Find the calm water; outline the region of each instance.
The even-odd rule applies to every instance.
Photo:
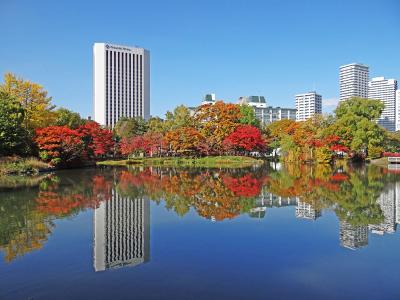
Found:
[[[400,299],[400,237],[396,227],[400,220],[400,176],[394,172],[372,167],[330,169],[321,167],[316,169],[292,167],[283,170],[278,167],[239,170],[149,169],[94,169],[63,171],[42,180],[40,186],[0,192],[0,299],[248,299]]]

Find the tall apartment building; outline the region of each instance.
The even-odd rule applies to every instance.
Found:
[[[340,101],[346,100],[352,97],[358,97],[367,98],[368,96],[369,67],[363,64],[351,63],[353,64],[344,65],[340,67]]]
[[[321,210],[319,210],[315,209],[313,205],[306,202],[300,201],[299,197],[297,200],[296,212],[295,210],[295,212],[296,218],[307,219],[311,220],[315,220],[320,217],[321,217],[322,213]]]
[[[322,96],[313,91],[313,92],[306,93],[302,94],[299,94],[295,96],[296,108],[296,121],[304,121],[312,117],[317,114],[322,114]]]
[[[261,123],[265,124],[269,124],[275,121],[286,119],[296,120],[296,109],[290,108],[286,108],[267,106],[266,100],[264,96],[244,96],[239,98],[239,104],[246,104],[250,106],[254,109],[256,117],[260,120]]]
[[[119,267],[130,266],[135,266],[149,261],[150,245],[150,208],[149,200],[144,198],[132,199],[128,197],[123,197],[113,190],[111,199],[101,202],[100,206],[94,210],[94,268],[96,272]]]
[[[386,79],[383,77],[377,77],[368,82],[368,98],[371,99],[381,100],[385,106],[380,118],[378,119],[378,123],[385,128],[390,131],[396,131],[396,99],[397,81],[394,79]]]
[[[93,49],[93,88],[94,120],[102,125],[113,127],[121,117],[141,117],[145,119],[149,118],[150,112],[150,55],[148,50],[141,48],[100,43],[95,43]]]
[[[396,92],[396,131],[400,130],[400,90],[399,88]]]

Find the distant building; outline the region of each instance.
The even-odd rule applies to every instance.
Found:
[[[394,79],[386,79],[383,77],[377,77],[368,82],[368,98],[373,99],[380,100],[385,106],[380,118],[378,119],[378,123],[389,131],[396,131],[396,99],[397,81]]]
[[[304,219],[315,220],[321,216],[322,215],[321,211],[314,208],[313,205],[305,202],[300,201],[300,199],[298,199],[296,210],[295,215],[296,213],[296,218],[300,218]]]
[[[216,95],[213,93],[209,94],[206,94],[203,98],[202,102],[201,102],[200,106],[202,105],[206,105],[210,104],[213,105],[218,101],[223,101],[221,100],[216,100]],[[196,107],[188,107],[189,112],[191,116],[193,116],[198,108],[198,106]]]
[[[214,93],[210,93],[212,94],[206,94],[204,97],[202,103],[201,101],[201,105],[210,104],[216,104],[214,103],[218,100],[216,100],[216,97]]]
[[[363,247],[368,245],[368,225],[353,225],[345,221],[340,221],[340,240],[341,246],[354,250],[358,248]]]
[[[100,124],[105,126],[114,127],[120,118],[125,117],[141,117],[148,120],[150,113],[150,55],[149,51],[142,48],[133,47],[100,43],[95,43],[93,49],[93,88],[94,120]]]
[[[396,92],[396,131],[400,130],[400,90],[399,88]]]
[[[322,96],[313,91],[313,92],[306,93],[302,94],[299,94],[295,96],[296,108],[296,121],[304,121],[318,114],[322,114]]]
[[[265,124],[269,124],[273,122],[281,120],[286,119],[296,120],[296,109],[290,108],[286,108],[267,106],[267,104],[264,96],[244,96],[239,98],[239,104],[246,104],[250,106],[254,109],[256,117],[260,120],[261,123]]]
[[[351,63],[353,64],[344,65],[340,67],[340,101],[346,100],[352,97],[368,98],[368,91],[369,71],[369,67],[363,64]]]
[[[111,199],[101,202],[100,206],[94,210],[94,267],[96,272],[119,267],[130,266],[135,266],[149,261],[150,245],[150,213],[149,200],[144,198],[132,199],[128,197],[121,197],[114,189]]]

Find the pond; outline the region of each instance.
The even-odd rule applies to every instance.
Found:
[[[285,166],[277,165],[241,169],[104,168],[61,171],[43,178],[37,186],[0,191],[0,299],[277,299],[400,299],[400,236],[396,230],[400,219],[400,176],[398,172],[371,166],[341,166],[333,169],[329,167]]]

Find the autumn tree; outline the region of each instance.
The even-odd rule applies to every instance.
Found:
[[[71,129],[65,126],[51,126],[36,130],[36,135],[34,140],[39,150],[39,154],[42,159],[54,165],[66,166],[80,162],[84,148],[84,144],[82,140],[82,135],[76,130]]]
[[[0,90],[9,94],[17,100],[21,104],[25,111],[25,116],[23,124],[25,129],[33,133],[35,129],[45,127],[54,123],[55,117],[53,110],[55,106],[51,102],[52,98],[48,96],[47,91],[39,84],[16,77],[14,74],[6,73],[4,77],[4,83],[0,85]]]
[[[89,121],[82,125],[76,131],[81,135],[85,148],[85,155],[90,159],[97,159],[113,152],[114,146],[114,142],[112,134],[110,130],[103,128],[96,122],[92,121]]]
[[[183,127],[168,131],[165,137],[165,141],[169,148],[176,153],[183,154],[192,154],[197,152],[200,146],[203,141],[203,136],[195,128],[189,127]]]
[[[219,154],[223,152],[222,146],[224,139],[236,129],[236,127],[240,125],[240,118],[242,117],[239,106],[234,104],[226,104],[221,101],[217,101],[214,105],[208,104],[200,106],[197,111],[194,118],[198,128],[199,133],[204,137],[204,154]]]
[[[263,151],[265,148],[265,144],[262,138],[261,133],[259,129],[253,126],[249,125],[239,125],[230,135],[226,137],[223,143],[227,150],[232,150],[241,152],[244,151],[248,152],[253,151]]]

